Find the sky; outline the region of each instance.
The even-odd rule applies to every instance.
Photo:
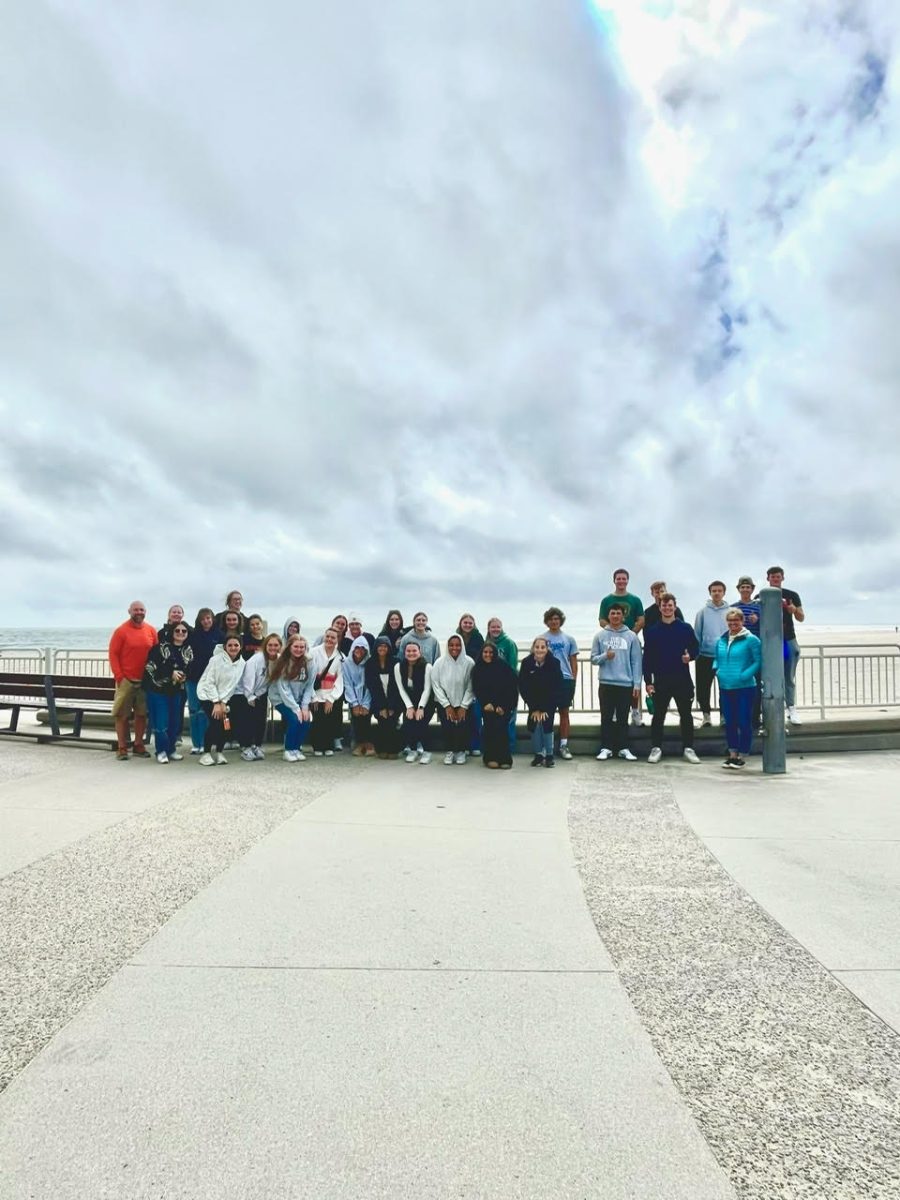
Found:
[[[0,49],[0,421],[1,625],[104,625],[140,596],[159,619],[170,602],[219,607],[232,586],[267,616],[314,609],[468,608],[557,603],[591,612],[622,564],[640,593],[662,576],[693,611],[709,583],[782,563],[812,622],[893,623],[900,619],[900,344],[896,316],[900,292],[900,7],[885,0],[607,0],[487,0],[370,2],[109,0],[8,0]]]

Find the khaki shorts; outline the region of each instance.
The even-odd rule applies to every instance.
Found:
[[[141,686],[141,682],[123,679],[116,687],[112,710],[113,717],[128,719],[135,715],[140,716],[147,716],[146,696]]]

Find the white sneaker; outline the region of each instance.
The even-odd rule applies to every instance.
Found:
[[[169,755],[169,761],[182,761],[184,756],[176,750]]]
[[[299,762],[306,761],[306,756],[301,750],[293,751],[294,755],[294,761]]]
[[[196,747],[192,746],[190,753],[192,755],[201,755],[204,753],[202,747]]]
[[[283,753],[283,761],[292,763],[296,761],[296,751],[286,750]]]
[[[631,708],[630,720],[632,725],[638,727],[642,726],[642,714],[640,708]]]
[[[323,751],[314,751],[314,755],[315,757],[319,757],[323,756]]]
[[[335,751],[331,749],[327,749],[323,752],[325,756],[333,756]]]
[[[561,744],[558,753],[559,758],[566,760],[571,760],[573,756],[567,744]]]
[[[405,761],[408,763],[412,763],[416,762],[419,753],[415,750],[409,749],[405,756]]]
[[[795,724],[802,724],[802,721],[798,715],[794,706],[787,707],[787,718],[790,723]]]
[[[700,760],[694,749],[691,747],[686,747],[683,752],[683,757],[689,762],[693,764],[699,764]]]
[[[662,757],[662,752],[661,747],[652,747],[648,757],[648,763],[658,763]]]
[[[429,764],[431,762],[432,756],[430,752],[424,751],[420,756],[419,760],[420,764],[425,765]]]
[[[453,765],[455,756],[453,751],[448,751],[445,755],[443,761],[445,765]]]
[[[606,761],[612,757],[612,751],[607,748],[602,748],[596,756],[597,761]]]
[[[203,753],[201,757],[198,760],[199,765],[206,766],[211,766],[215,765],[215,760],[211,753]]]
[[[464,765],[466,762],[467,756],[465,751],[458,751],[455,755],[454,761],[456,765]]]
[[[618,753],[618,758],[631,762],[638,760],[631,750],[627,748],[623,748]]]
[[[228,760],[226,758],[221,752],[217,752],[215,759],[216,765],[227,765]]]
[[[711,727],[712,723],[711,714],[704,714],[700,723],[700,727]]]
[[[158,762],[162,764],[168,764],[169,758],[166,752],[159,752],[156,756]]]
[[[468,752],[474,757],[482,757],[482,749],[474,749]]]
[[[240,756],[241,760],[248,762],[255,761],[256,756],[251,748],[247,747],[242,750]]]
[[[264,750],[259,746],[255,746],[251,747],[253,752],[255,760],[264,760],[266,756]]]

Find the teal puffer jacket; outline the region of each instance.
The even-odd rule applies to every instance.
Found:
[[[748,630],[729,642],[729,634],[723,634],[716,643],[715,657],[718,685],[720,690],[732,690],[754,686],[761,669],[761,644],[759,639]]]

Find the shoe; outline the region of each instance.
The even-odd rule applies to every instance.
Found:
[[[177,747],[182,745],[183,744],[183,740],[181,737],[177,737],[175,741],[175,746]]]
[[[640,708],[632,708],[630,715],[630,722],[632,726],[638,727],[642,727],[642,714]]]
[[[503,763],[499,765],[501,770],[508,770],[512,768],[512,763]]]
[[[169,758],[166,752],[161,752],[156,755],[157,761],[162,764],[168,764]]]
[[[630,762],[637,761],[636,755],[628,748],[623,748],[618,753],[619,758]]]
[[[250,748],[253,752],[255,759],[259,761],[264,760],[266,756],[264,750],[259,746],[254,746]]]
[[[299,762],[306,761],[306,755],[299,749],[293,752],[294,754],[294,761]]]
[[[352,756],[360,757],[365,755],[365,748],[363,744],[358,744],[354,746],[351,752]]]
[[[292,763],[296,761],[295,755],[296,751],[286,750],[283,753],[283,761]]]
[[[341,752],[344,748],[342,738],[338,738],[334,740],[333,749],[335,751]]]
[[[216,765],[227,765],[228,761],[222,752],[217,752],[215,757]]]
[[[555,762],[553,756],[546,756],[544,760],[544,768],[551,768],[555,766]],[[571,757],[571,755],[568,756]]]
[[[466,751],[458,751],[455,755],[454,761],[456,765],[465,765],[467,758]]]
[[[567,744],[561,744],[558,751],[559,758],[566,760],[571,760],[573,756]]]
[[[127,761],[129,756],[127,750],[119,748],[116,754],[116,759],[119,761]]]
[[[802,724],[802,721],[799,717],[794,706],[787,707],[787,719],[792,724]]]
[[[376,752],[374,744],[368,742],[365,746],[365,756],[370,757],[375,756]]]
[[[256,757],[251,748],[247,747],[242,750],[240,756],[241,760],[247,762],[255,761]]]
[[[333,756],[335,752],[331,749],[327,749],[323,752],[325,756]]]
[[[499,764],[494,761],[486,761],[485,766],[489,769],[499,769]]]
[[[432,756],[430,752],[426,751],[420,754],[419,761],[421,765],[426,765],[431,762]]]
[[[443,761],[445,765],[453,765],[455,760],[455,755],[453,751],[448,751],[444,756]]]
[[[323,756],[323,751],[321,751],[317,750],[313,752],[315,757],[319,757]]]
[[[530,765],[533,767],[538,767],[543,765],[544,761],[544,756],[539,754],[535,754]]]
[[[143,758],[148,759],[154,756],[143,746],[139,747],[135,746],[133,750],[133,757],[138,758]]]
[[[602,748],[596,756],[597,761],[606,761],[612,757],[612,751],[607,748]]]
[[[211,753],[204,753],[198,760],[199,765],[205,766],[215,766],[215,760]]]
[[[746,764],[744,757],[739,756],[733,760],[734,763],[739,769],[744,767]]]
[[[481,749],[472,749],[469,753],[474,757],[481,757],[482,753]]]
[[[689,762],[693,764],[699,764],[700,760],[694,749],[691,747],[686,747],[683,753],[683,757]]]
[[[711,715],[708,713],[704,713],[702,719],[700,723],[701,727],[712,727],[712,722]]]
[[[648,762],[654,764],[659,762],[662,757],[662,751],[660,747],[652,747],[648,757]]]
[[[182,761],[184,756],[176,750],[168,756],[170,761]]]
[[[190,755],[202,755],[204,750],[200,747],[191,746]]]
[[[417,761],[418,755],[418,751],[410,749],[406,752],[405,757],[405,761],[408,763],[413,763]]]
[[[737,759],[729,758],[722,763],[722,769],[735,770],[740,769],[740,765]]]

